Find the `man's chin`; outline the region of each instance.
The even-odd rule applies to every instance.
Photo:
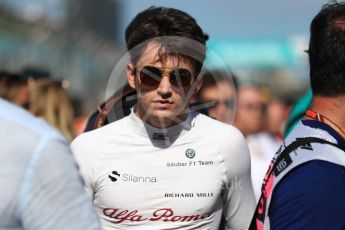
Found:
[[[178,111],[170,110],[161,110],[157,111],[157,110],[151,112],[151,118],[156,120],[162,122],[162,124],[167,123],[167,125],[173,123],[179,123],[183,121],[185,116],[186,116],[186,113],[182,114],[177,112]]]
[[[157,120],[164,120],[169,119],[171,120],[175,118],[176,116],[175,112],[174,111],[166,110],[160,110],[158,111],[154,111],[151,113],[151,117]]]

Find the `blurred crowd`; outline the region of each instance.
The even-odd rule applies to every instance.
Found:
[[[290,104],[282,98],[274,97],[267,89],[251,84],[238,84],[238,80],[234,74],[228,76],[220,71],[212,71],[212,73],[206,73],[204,77],[204,83],[199,93],[198,99],[203,103],[212,103],[208,110],[208,115],[222,122],[233,125],[240,130],[245,137],[251,154],[251,167],[252,181],[256,198],[258,200],[260,196],[262,182],[270,162],[274,154],[282,143],[286,126],[286,122],[289,114]]]
[[[80,116],[80,107],[77,100],[72,100],[68,92],[69,82],[65,80],[55,80],[45,73],[38,71],[24,71],[21,73],[13,73],[5,71],[0,71],[0,97],[9,101],[29,111],[36,116],[44,119],[51,125],[62,132],[66,139],[71,142],[75,136],[81,133],[84,129],[86,118]]]
[[[238,80],[234,74],[226,74],[220,70],[214,70],[205,73],[203,85],[198,94],[192,99],[193,103],[199,105],[198,110],[213,118],[225,123],[231,124],[238,128],[246,138],[251,153],[252,175],[252,180],[257,200],[259,197],[262,180],[273,155],[278,149],[283,140],[283,136],[290,107],[283,99],[275,97],[267,90],[252,84],[239,84]],[[61,131],[64,135],[66,139],[70,142],[79,134],[85,131],[87,116],[80,113],[80,103],[70,97],[68,91],[69,83],[65,80],[55,80],[48,75],[35,71],[25,71],[21,74],[2,71],[0,74],[0,97],[8,100],[26,109],[36,116],[43,118],[50,124]],[[125,111],[124,105],[118,107]],[[124,111],[123,116],[128,114]]]

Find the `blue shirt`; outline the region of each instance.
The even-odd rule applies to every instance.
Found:
[[[282,229],[287,230],[291,229],[295,230],[300,229],[343,229],[345,226],[345,170],[342,166],[329,162],[318,160],[314,160],[297,167],[287,174],[283,180],[276,186],[272,196],[269,212],[271,229]],[[317,121],[311,121],[303,121],[304,125],[321,128],[337,139],[340,146],[343,146],[343,142],[330,127]]]

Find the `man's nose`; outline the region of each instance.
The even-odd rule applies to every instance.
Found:
[[[161,80],[159,85],[157,89],[157,92],[159,95],[167,97],[167,96],[171,96],[172,92],[172,86],[170,82],[170,79],[168,75],[164,75]]]

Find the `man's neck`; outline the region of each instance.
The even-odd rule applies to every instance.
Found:
[[[162,119],[149,117],[145,122],[146,123],[155,128],[160,129],[165,129],[173,126],[177,124],[176,122],[168,118]]]
[[[321,114],[321,115],[325,116],[338,126],[340,128],[344,131],[345,131],[345,96],[331,97],[318,96],[314,96],[312,102],[310,109]]]
[[[174,126],[183,122],[187,119],[188,115],[188,113],[184,113],[179,115],[179,116],[174,117],[174,119],[168,117],[166,118],[160,118],[156,117],[148,116],[145,117],[145,114],[141,114],[138,110],[135,109],[134,114],[138,117],[145,123],[155,128],[160,129],[165,129]]]

